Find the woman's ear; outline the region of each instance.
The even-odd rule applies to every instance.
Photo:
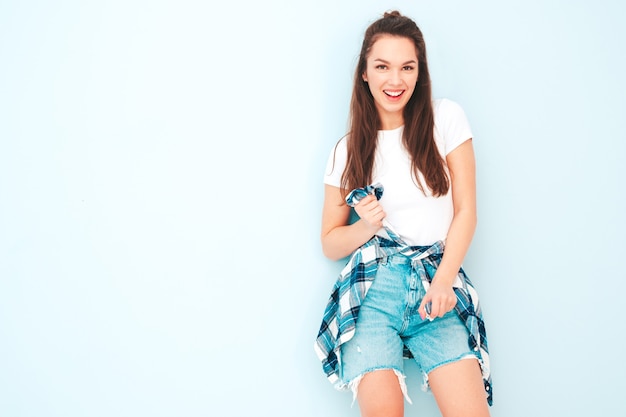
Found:
[[[366,73],[364,72],[362,75],[362,77],[363,81],[367,83],[368,82]]]

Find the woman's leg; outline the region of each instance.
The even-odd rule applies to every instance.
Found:
[[[358,386],[358,402],[362,417],[403,417],[404,413],[404,398],[397,375],[393,370],[377,370],[364,375]]]
[[[480,367],[477,360],[473,359],[464,359],[441,366],[429,373],[429,383],[443,417],[489,417],[489,411]]]
[[[403,325],[406,307],[406,290],[404,281],[411,267],[410,260],[401,256],[389,258],[379,265],[376,277],[360,309],[354,337],[341,346],[341,378],[353,390],[363,417],[403,417],[404,400],[403,387],[406,391],[403,370],[404,363],[403,354],[403,343],[398,331]]]

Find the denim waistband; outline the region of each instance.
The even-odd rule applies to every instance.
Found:
[[[394,253],[382,258],[380,261],[381,264],[393,263],[394,264],[412,264],[412,257],[407,256],[401,253]],[[431,246],[414,246],[411,248],[419,250],[421,249],[426,251]]]

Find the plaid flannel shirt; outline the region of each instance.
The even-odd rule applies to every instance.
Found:
[[[388,224],[383,223],[390,240],[376,235],[355,251],[341,272],[334,286],[325,310],[323,320],[314,347],[316,353],[321,362],[327,378],[339,389],[347,388],[345,383],[341,381],[338,375],[340,363],[340,346],[353,337],[360,307],[375,277],[379,262],[383,259],[395,254],[401,254],[410,258],[413,267],[418,274],[427,290],[443,255],[444,243],[440,240],[429,247],[409,246],[398,236]],[[492,386],[490,370],[487,338],[477,293],[466,274],[461,267],[453,287],[457,300],[455,310],[469,331],[468,346],[478,354],[488,403],[492,405]],[[368,194],[374,194],[379,200],[384,190],[380,183],[365,187],[354,190],[345,198],[348,205],[353,207]],[[405,357],[410,357],[410,353],[405,347]]]

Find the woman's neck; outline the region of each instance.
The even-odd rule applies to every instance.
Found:
[[[398,128],[404,125],[404,118],[402,114],[391,114],[379,115],[381,124],[381,130],[393,130]]]

